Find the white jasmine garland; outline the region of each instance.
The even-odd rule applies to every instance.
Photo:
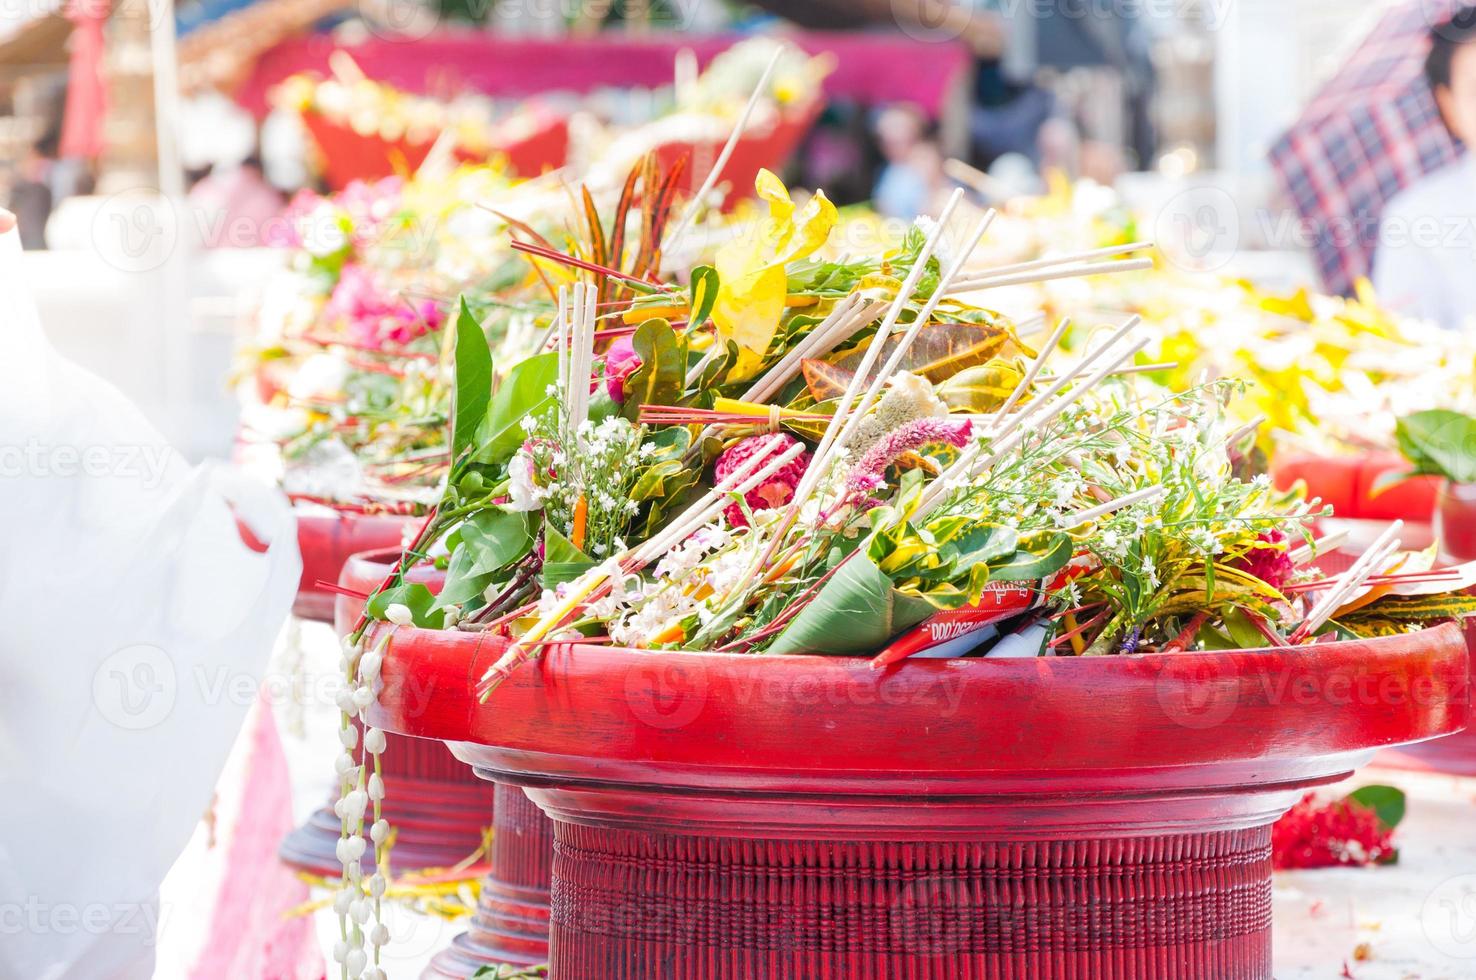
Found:
[[[389,938],[381,919],[381,903],[387,884],[380,869],[386,865],[389,827],[382,815],[384,788],[379,759],[387,744],[384,732],[368,725],[363,712],[376,702],[375,687],[391,630],[374,647],[365,652],[362,642],[345,646],[345,688],[340,694],[340,742],[345,748],[334,763],[340,778],[340,793],[333,810],[340,820],[340,837],[334,850],[342,868],[339,889],[332,900],[341,936],[333,953],[342,980],[372,980],[385,977],[379,965],[380,951]],[[391,604],[385,612],[388,619],[399,626],[411,622],[410,610],[402,604]],[[362,860],[372,843],[376,869],[366,885],[363,879]],[[364,730],[361,737],[354,723],[356,718]],[[357,746],[362,752],[357,759],[351,751]]]

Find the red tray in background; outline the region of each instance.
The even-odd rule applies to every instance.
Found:
[[[423,163],[434,141],[412,142],[404,138],[390,141],[377,134],[363,134],[314,112],[303,112],[301,117],[319,151],[320,164],[325,181],[331,190],[341,190],[354,180],[372,181],[399,173],[412,173]],[[458,149],[456,155],[459,162],[483,163],[495,156],[503,157],[511,174],[529,178],[564,165],[568,154],[569,137],[567,116],[550,113],[539,116],[531,127],[523,120],[513,120],[505,137],[493,134],[491,151],[476,154]]]
[[[1336,518],[1387,521],[1399,519],[1415,522],[1430,522],[1440,480],[1433,477],[1416,477],[1377,492],[1374,485],[1383,474],[1406,472],[1410,465],[1396,453],[1376,453],[1359,456],[1333,457],[1294,452],[1277,452],[1273,459],[1270,475],[1279,489],[1288,489],[1299,479],[1306,482],[1310,497],[1316,497],[1333,506]]]
[[[407,531],[412,534],[425,518],[394,515],[369,515],[350,512],[330,512],[325,508],[298,508],[297,516],[299,545],[302,557],[302,573],[293,612],[301,618],[327,622],[333,622],[335,594],[321,587],[318,582],[336,583],[349,557],[357,553],[379,549],[392,549],[397,553],[403,546]]]
[[[386,730],[446,740],[481,776],[520,785],[555,820],[550,974],[559,980],[704,980],[745,976],[1053,978],[1103,976],[1264,980],[1272,975],[1270,825],[1308,788],[1344,780],[1380,747],[1448,734],[1466,725],[1467,653],[1460,630],[1449,625],[1413,634],[1292,649],[1086,658],[910,661],[879,674],[864,659],[635,651],[601,646],[550,647],[481,703],[474,682],[506,649],[497,638],[401,628],[386,647],[383,690],[371,717]],[[438,692],[428,709],[412,695],[428,683]],[[1346,697],[1349,689],[1374,691],[1374,701]]]
[[[813,99],[802,103],[785,107],[768,127],[751,125],[739,139],[719,178],[732,189],[725,201],[725,208],[731,209],[736,203],[752,195],[755,179],[761,169],[780,171],[809,132],[824,106],[823,100]],[[688,158],[686,176],[688,192],[695,192],[707,176],[722,150],[727,139],[709,142],[672,141],[653,147],[662,169],[668,168],[684,157]]]

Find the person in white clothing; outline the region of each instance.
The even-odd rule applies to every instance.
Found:
[[[1392,198],[1382,216],[1372,279],[1380,300],[1391,309],[1457,330],[1476,315],[1476,162],[1469,153],[1456,162],[1432,173]],[[1476,5],[1459,9],[1450,20],[1435,27],[1425,70],[1443,120],[1453,137],[1466,146],[1476,139]]]

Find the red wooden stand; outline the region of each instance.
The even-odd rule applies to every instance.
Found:
[[[476,778],[439,743],[391,735],[380,760],[386,787],[384,814],[397,834],[392,856],[395,868],[405,870],[451,866],[471,855],[481,843],[483,829],[493,822],[493,788]],[[323,877],[335,877],[341,872],[335,849],[340,835],[340,821],[330,807],[337,794],[336,787],[329,792],[329,805],[315,812],[307,822],[290,833],[279,846],[279,857],[289,865]],[[349,556],[337,581],[344,587],[367,593],[379,587],[401,552],[395,548]],[[335,625],[342,636],[359,616],[363,602],[340,596]],[[438,590],[445,574],[423,566],[412,571],[409,577]],[[435,695],[430,689],[417,696],[427,700]],[[365,868],[373,865],[372,855],[365,854]]]
[[[1270,473],[1277,488],[1287,489],[1300,479],[1306,482],[1310,496],[1319,498],[1333,506],[1335,515],[1340,518],[1388,522],[1399,519],[1427,522],[1434,508],[1439,481],[1432,477],[1419,477],[1376,491],[1377,481],[1386,474],[1407,472],[1411,467],[1398,453],[1373,453],[1357,456],[1337,457],[1291,452],[1278,452],[1273,461]]]
[[[719,178],[731,188],[723,207],[730,210],[739,202],[752,196],[755,179],[761,169],[780,170],[794,153],[824,108],[824,101],[817,98],[782,108],[767,127],[752,126],[739,138]],[[723,149],[724,140],[708,142],[672,141],[653,147],[663,171],[687,157],[686,177],[689,192],[696,192]]]
[[[555,821],[550,960],[555,978],[908,977],[1052,977],[1270,978],[1270,825],[1308,788],[1340,781],[1383,746],[1447,735],[1466,725],[1467,650],[1459,629],[1449,626],[1376,640],[1254,651],[1070,659],[911,661],[879,674],[862,659],[640,652],[599,646],[551,648],[480,704],[473,685],[505,648],[495,637],[402,629],[389,641],[375,723],[402,733],[447,740],[482,775],[521,786]],[[423,708],[412,694],[429,683],[437,697]]]
[[[553,855],[553,822],[517,787],[497,782],[491,872],[482,880],[478,907],[467,932],[456,936],[451,946],[437,955],[422,975],[422,980],[463,980],[482,966],[500,963],[528,966],[547,963],[549,947],[550,883]]]

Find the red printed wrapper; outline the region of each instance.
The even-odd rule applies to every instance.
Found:
[[[871,662],[873,668],[881,668],[1015,616],[1030,609],[1037,601],[1040,593],[1036,587],[1010,582],[998,582],[987,585],[978,603],[957,609],[941,611],[904,633],[875,656]]]

